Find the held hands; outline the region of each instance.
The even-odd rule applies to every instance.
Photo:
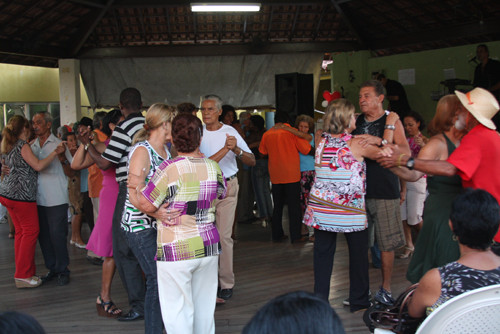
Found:
[[[77,137],[78,140],[84,145],[91,143],[91,142],[93,139],[93,133],[90,128],[90,126],[89,125],[86,129],[85,127],[80,127]]]
[[[225,147],[229,150],[234,151],[237,145],[237,141],[235,136],[232,136],[228,134],[226,134],[226,138]]]
[[[404,164],[401,158],[405,157],[403,156],[409,157],[405,154],[403,154],[398,146],[394,144],[388,144],[380,151],[385,153],[383,154],[381,153],[377,159],[377,161],[382,167],[387,168],[398,167],[405,164],[406,160],[405,159]],[[391,151],[391,153],[385,150],[387,149]]]

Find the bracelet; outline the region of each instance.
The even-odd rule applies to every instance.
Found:
[[[88,144],[85,144],[84,148],[85,152],[86,150],[87,152],[90,145],[90,143],[86,143]]]
[[[396,126],[395,128],[395,125],[392,125],[388,124],[390,125],[385,125],[385,129],[394,130],[395,130]]]
[[[388,144],[388,141],[386,139],[382,139],[381,144],[381,146],[384,146]]]
[[[401,168],[401,165],[403,156],[407,155],[405,154],[400,154],[399,158],[398,156],[397,167]]]

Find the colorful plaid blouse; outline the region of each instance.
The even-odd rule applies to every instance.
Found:
[[[165,161],[160,165],[151,179],[142,192],[146,199],[157,208],[166,203],[170,203],[169,207],[181,211],[181,216],[175,219],[175,225],[169,225],[163,222],[157,224],[158,235],[157,240],[157,261],[178,261],[206,257],[220,254],[220,240],[218,232],[215,226],[215,200],[224,198],[226,194],[226,182],[218,164],[210,159],[179,156],[174,159]]]

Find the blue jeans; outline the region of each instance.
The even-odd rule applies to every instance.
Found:
[[[273,208],[271,199],[270,184],[270,179],[268,169],[268,159],[260,159],[256,161],[256,165],[251,168],[251,179],[258,210],[259,218],[267,218],[272,216]]]
[[[146,277],[146,289],[144,310],[145,322],[145,334],[163,334],[163,324],[159,301],[157,278],[157,270],[155,258],[157,244],[156,240],[157,232],[153,227],[139,232],[128,232],[121,230],[128,245],[137,259]]]

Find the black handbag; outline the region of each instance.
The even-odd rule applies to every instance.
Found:
[[[363,316],[363,320],[372,333],[375,328],[379,328],[386,329],[399,334],[411,334],[415,333],[419,325],[420,325],[424,318],[413,318],[408,315],[408,303],[411,296],[419,284],[417,283],[407,288],[395,301],[394,305],[389,306],[378,303],[376,303],[366,310]]]

